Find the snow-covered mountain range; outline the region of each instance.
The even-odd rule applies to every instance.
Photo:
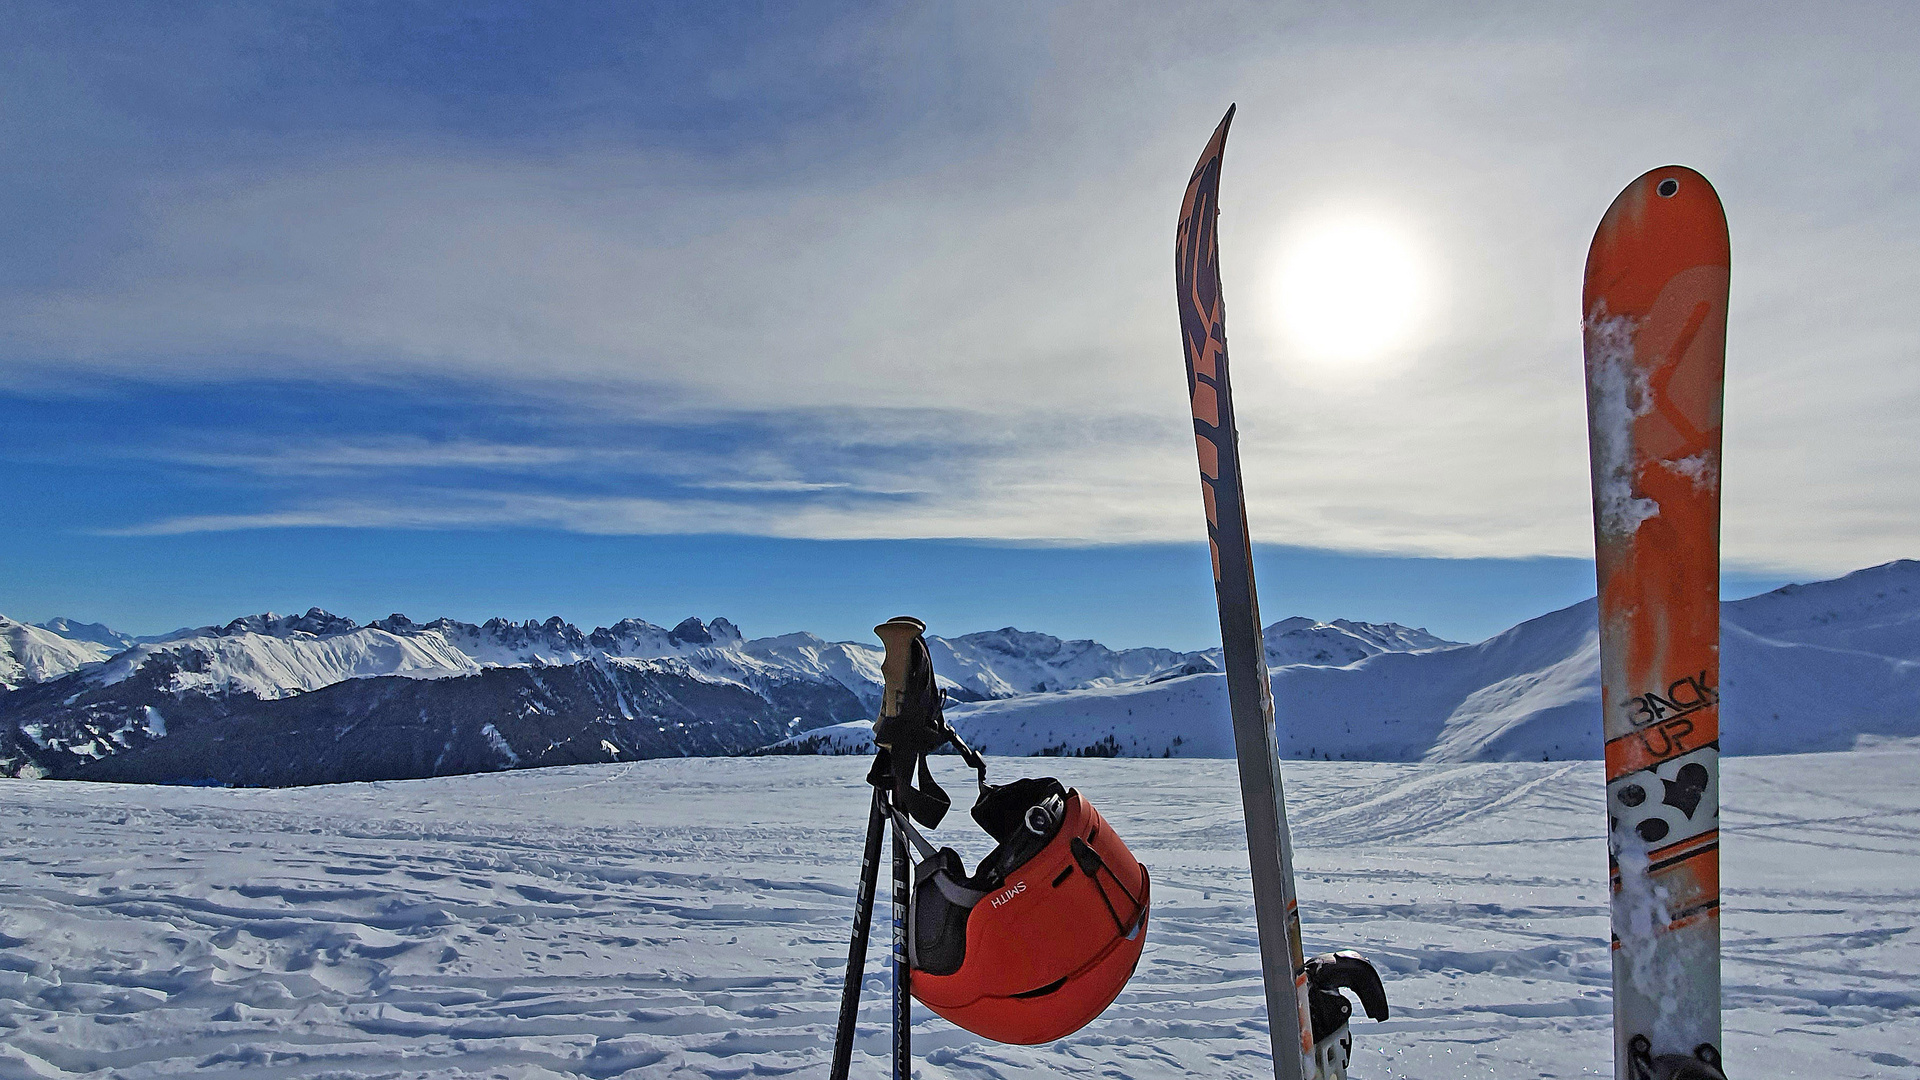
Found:
[[[880,693],[879,646],[861,642],[829,642],[806,632],[749,640],[727,619],[688,619],[669,630],[634,618],[586,633],[556,617],[541,623],[494,619],[479,625],[441,618],[421,625],[399,614],[363,625],[317,608],[295,617],[267,613],[140,640],[96,624],[79,624],[63,618],[29,626],[0,616],[0,673],[6,690],[84,670],[90,684],[112,685],[163,659],[184,664],[173,688],[204,693],[245,693],[268,700],[314,690],[345,680],[386,676],[434,679],[471,675],[490,667],[557,667],[593,660],[686,658],[724,678],[741,682],[753,673],[779,672],[837,681],[864,702],[877,705]],[[1219,649],[1185,652],[1147,647],[1115,651],[1088,639],[1070,641],[1010,627],[952,638],[927,638],[943,685],[962,701],[1126,684],[1184,669],[1219,670]],[[1269,664],[1346,664],[1383,651],[1404,651],[1453,645],[1425,631],[1404,626],[1290,618],[1267,628]]]
[[[24,684],[48,681],[85,666],[103,661],[117,651],[84,637],[70,637],[49,626],[22,623],[0,614],[0,690],[11,690]],[[54,620],[61,625],[67,620]]]
[[[1272,680],[1284,751],[1290,757],[1402,761],[1532,760],[1598,757],[1601,741],[1596,612],[1591,600],[1530,620],[1479,644],[1378,651],[1349,663],[1274,665]],[[1727,753],[1748,754],[1840,750],[1876,740],[1920,738],[1920,561],[1897,561],[1824,582],[1791,586],[1722,606],[1722,744]],[[1182,678],[954,706],[947,716],[970,744],[989,753],[1220,757],[1234,754],[1223,674],[1197,674]],[[781,743],[783,752],[871,753],[870,726],[858,721],[807,733]]]
[[[259,783],[408,776],[542,764],[749,750],[785,736],[873,714],[881,689],[878,643],[831,642],[803,633],[749,640],[728,620],[690,618],[669,629],[634,618],[587,632],[561,620],[417,623],[398,614],[365,625],[313,608],[303,615],[260,614],[138,641],[97,625],[55,620],[6,636],[10,692],[0,697],[0,771],[27,775]],[[1218,653],[1143,648],[1124,650],[1009,628],[928,641],[951,699],[968,701],[1117,687],[1219,669]],[[1291,619],[1273,626],[1268,639],[1272,663],[1344,663],[1385,650],[1450,645],[1422,630],[1398,626]]]
[[[272,784],[399,777],[686,754],[870,752],[868,724],[881,692],[878,644],[827,641],[805,633],[749,640],[727,619],[688,619],[669,629],[634,618],[587,632],[560,620],[416,623],[399,614],[363,625],[315,608],[300,616],[265,614],[137,641],[96,624],[0,622],[0,774],[122,780]],[[1593,757],[1600,749],[1596,623],[1590,600],[1468,646],[1400,625],[1287,618],[1265,631],[1286,754],[1296,757],[1445,761]],[[1850,748],[1864,739],[1920,737],[1920,562],[1903,561],[1724,605],[1723,744],[1732,754]],[[1012,629],[928,639],[958,730],[991,754],[1232,755],[1219,650],[1125,649]]]

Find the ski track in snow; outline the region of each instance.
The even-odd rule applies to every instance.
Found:
[[[867,808],[859,758],[767,758],[660,761],[293,790],[216,790],[0,780],[9,857],[0,871],[0,1078],[208,1074],[253,1077],[717,1077],[825,1075]],[[1611,1076],[1600,763],[1386,764],[1286,763],[1308,949],[1360,948],[1383,969],[1395,1015],[1386,1023],[1356,1020],[1357,1078]],[[1920,787],[1920,750],[1896,749],[1725,761],[1725,1052],[1736,1077],[1920,1077]],[[1228,760],[996,761],[996,778],[1046,769],[1083,788],[1154,871],[1155,907],[1140,971],[1106,1015],[1067,1040],[1043,1047],[994,1046],[916,1009],[916,1074],[927,1080],[1271,1076],[1235,771]],[[885,1075],[886,925],[876,925],[854,1077]],[[977,860],[986,840],[958,813],[937,835]],[[955,797],[971,789],[956,761],[938,763]]]

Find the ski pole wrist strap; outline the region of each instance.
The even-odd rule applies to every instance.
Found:
[[[906,644],[906,671],[897,695],[891,692],[873,726],[873,737],[880,750],[874,774],[884,771],[890,776],[893,804],[926,827],[935,829],[951,807],[951,799],[933,778],[925,757],[956,738],[943,716],[943,694],[936,685],[931,657],[924,640],[915,635]]]

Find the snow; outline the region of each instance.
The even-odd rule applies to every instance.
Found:
[[[490,723],[482,727],[482,733],[487,739],[492,748],[506,761],[513,766],[517,766],[520,762],[520,756],[512,748],[494,725]]]
[[[136,643],[137,639],[99,623],[83,623],[63,617],[56,617],[45,622],[34,624],[70,640],[91,642],[117,652]]]
[[[104,659],[115,650],[95,642],[71,639],[45,627],[19,622],[0,614],[0,690],[15,688],[26,683],[46,681]]]
[[[0,655],[0,679],[25,656],[48,672],[83,666],[74,683],[116,684],[147,666],[164,692],[288,697],[350,679],[398,676],[424,680],[472,674],[490,667],[584,663],[655,670],[788,702],[812,724],[840,720],[878,705],[880,649],[801,634],[750,640],[725,619],[688,619],[669,630],[633,619],[587,633],[561,621],[416,624],[399,615],[363,626],[316,609],[301,616],[259,615],[140,644],[101,663],[99,645],[74,642],[12,621],[0,623],[0,642],[29,641]],[[1460,645],[1405,626],[1293,618],[1268,626],[1265,636],[1285,757],[1343,760],[1457,761],[1586,759],[1600,753],[1597,627],[1592,600],[1530,620],[1477,645]],[[1900,561],[1723,605],[1722,687],[1724,748],[1733,755],[1844,750],[1883,739],[1920,739],[1920,562]],[[968,741],[1002,755],[1229,756],[1234,752],[1218,652],[1110,648],[1009,628],[929,642],[944,686],[955,693],[948,715]],[[95,741],[100,716],[137,726],[151,691],[144,680],[119,698],[101,694],[56,737],[83,756],[109,755],[117,744]],[[870,753],[870,729],[858,721],[797,734],[784,749]],[[42,693],[27,724],[55,715],[78,686]]]
[[[936,638],[928,642],[935,670],[980,697],[1001,698],[1137,680],[1182,663],[1186,655],[1164,649],[1140,648],[1115,651],[1088,639],[1066,641],[1047,635],[1006,627],[999,630],[966,635],[954,639]]]
[[[0,781],[0,826],[13,841],[0,873],[0,1077],[164,1077],[195,1073],[255,1077],[720,1077],[825,1075],[866,813],[865,761],[848,757],[655,761],[308,789],[228,790]],[[1357,1078],[1607,1077],[1610,1048],[1603,779],[1597,762],[1451,765],[1289,763],[1287,777],[1308,948],[1358,947],[1382,968],[1395,1014],[1387,1023],[1355,1022]],[[1920,934],[1920,749],[1727,760],[1723,772],[1726,1053],[1736,1077],[1920,1077]],[[1018,1080],[1061,1075],[1129,1079],[1271,1077],[1237,783],[1229,760],[1019,761],[1080,786],[1154,872],[1155,905],[1140,971],[1104,1017],[1058,1045],[1016,1048],[985,1043],[916,1008],[914,1036],[920,1080]],[[885,974],[874,948],[854,1076],[884,1075]],[[936,836],[976,860],[987,844],[959,815]],[[966,790],[964,768],[940,761],[950,790]]]
[[[103,626],[55,619],[59,634],[24,626],[35,639],[32,666],[19,665],[11,685],[53,679],[84,666],[112,659],[90,677],[103,686],[125,681],[155,659],[180,670],[170,677],[170,690],[211,694],[241,692],[272,700],[350,679],[390,676],[431,679],[468,675],[488,667],[557,666],[614,660],[684,661],[716,678],[750,686],[758,679],[795,678],[838,683],[871,709],[879,706],[881,650],[877,644],[826,641],[806,632],[748,641],[727,619],[686,619],[670,630],[633,618],[586,633],[554,616],[543,623],[493,619],[479,625],[441,618],[421,625],[398,613],[366,625],[314,608],[303,615],[258,614],[137,642]],[[1115,651],[1090,640],[1067,640],[1010,627],[952,638],[928,637],[942,685],[962,699],[1003,698],[1035,693],[1143,682],[1170,673],[1220,669],[1218,649],[1186,653],[1151,647]],[[1456,644],[1402,625],[1293,618],[1267,628],[1270,664],[1345,664],[1383,651],[1424,649]],[[10,670],[0,655],[0,679]]]
[[[1560,760],[1597,757],[1601,753],[1598,634],[1594,600],[1528,621],[1480,644],[1373,653],[1344,664],[1312,663],[1273,667],[1272,684],[1284,756],[1384,761]],[[1920,739],[1920,561],[1898,561],[1813,585],[1796,586],[1722,605],[1722,744],[1729,753],[1752,754],[1845,750],[1878,739]],[[970,744],[1002,755],[1108,753],[1126,756],[1216,757],[1234,754],[1224,675],[1204,673],[1132,684],[947,707],[947,717]],[[870,724],[855,722],[816,729],[787,741],[794,748],[843,753],[871,753]]]
[[[1269,668],[1300,664],[1342,666],[1385,652],[1410,652],[1460,645],[1424,631],[1395,624],[1377,624],[1338,619],[1323,623],[1302,617],[1293,617],[1268,626],[1263,634]],[[1218,668],[1219,650],[1209,650]]]
[[[1735,604],[1741,627],[1755,635],[1774,640],[1877,655],[1920,659],[1920,563],[1904,560],[1864,569],[1834,580],[1805,585],[1793,585]]]
[[[880,664],[883,654],[879,649],[848,642],[829,643],[810,633],[796,633],[775,637],[756,639],[745,644],[746,654],[775,667],[819,679],[832,679],[856,694],[867,707],[877,712],[880,703],[882,679]],[[952,685],[950,680],[942,679],[944,684]]]
[[[1645,520],[1659,513],[1655,501],[1635,494],[1634,423],[1652,407],[1644,370],[1634,362],[1634,342],[1637,324],[1631,316],[1609,316],[1603,304],[1591,314],[1585,326],[1594,499],[1597,531],[1608,537],[1631,537]]]
[[[391,675],[420,678],[436,678],[477,672],[480,666],[437,634],[401,636],[369,627],[323,637],[299,632],[286,636],[250,631],[219,635],[200,635],[135,646],[113,657],[91,676],[105,685],[124,681],[155,657],[172,660],[181,667],[172,677],[172,690],[214,694],[238,691],[266,700],[318,689],[347,679]]]

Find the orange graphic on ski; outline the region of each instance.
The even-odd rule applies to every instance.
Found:
[[[1718,950],[1719,540],[1722,396],[1729,271],[1728,231],[1719,198],[1702,175],[1671,165],[1640,176],[1617,197],[1596,231],[1587,263],[1583,307],[1598,590],[1614,941],[1615,1075],[1625,1080],[1667,1076],[1683,1065],[1719,1068],[1720,1028]]]

